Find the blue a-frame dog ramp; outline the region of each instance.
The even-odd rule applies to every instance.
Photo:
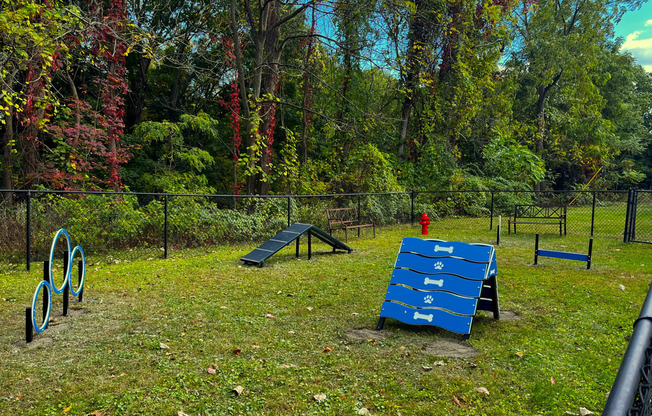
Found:
[[[353,249],[314,225],[309,224],[295,223],[279,233],[240,259],[247,265],[255,265],[261,268],[266,260],[296,240],[296,255],[298,258],[299,252],[299,238],[306,233],[308,237],[308,259],[311,259],[311,239],[313,235],[333,248],[333,253],[337,250],[344,250],[351,254]]]
[[[477,310],[492,311],[495,319],[499,319],[500,312],[498,303],[496,254],[493,246],[482,244],[469,244],[455,241],[425,240],[408,237],[402,241],[381,311],[377,329],[382,330],[386,318],[392,318],[407,324],[437,326],[450,331],[462,334],[464,339],[469,338],[472,322]]]

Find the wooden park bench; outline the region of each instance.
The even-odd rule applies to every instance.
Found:
[[[361,224],[357,212],[356,208],[337,208],[335,209],[327,209],[326,211],[328,222],[329,234],[332,234],[334,230],[342,229],[345,233],[345,241],[348,242],[348,229],[357,229],[358,233],[358,237],[360,237],[360,228],[373,228],[374,239],[375,237],[375,223]]]
[[[567,206],[563,205],[553,205],[549,206],[529,205],[515,205],[513,217],[508,218],[508,234],[511,234],[511,226],[514,225],[514,233],[516,233],[516,224],[558,225],[560,234],[562,237],[562,228],[564,236],[566,233]]]
[[[499,319],[496,254],[493,246],[484,244],[473,244],[451,241],[428,240],[406,237],[402,241],[380,314],[377,330],[382,330],[386,318],[393,318],[401,322],[414,325],[428,325],[437,326],[453,332],[464,334],[463,339],[469,338],[473,318],[478,310],[492,311],[495,319]]]

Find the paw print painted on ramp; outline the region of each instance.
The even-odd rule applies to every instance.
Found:
[[[434,264],[434,269],[438,270],[442,270],[444,266],[444,264],[440,261],[439,261]]]
[[[431,295],[427,295],[424,299],[424,303],[429,304],[431,304],[433,301],[433,297]]]

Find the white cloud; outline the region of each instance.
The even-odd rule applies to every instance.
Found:
[[[646,21],[644,25],[647,26],[652,26],[652,19],[650,19]]]
[[[652,68],[652,37],[640,39],[641,31],[635,31],[627,36],[622,48],[622,49],[630,52],[633,56],[637,58],[637,62],[641,65],[649,72]],[[651,23],[652,19],[650,19],[646,24]]]

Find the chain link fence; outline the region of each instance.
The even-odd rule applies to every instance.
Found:
[[[640,242],[652,242],[652,191],[550,191],[544,192],[522,191],[424,191],[354,194],[253,196],[49,191],[0,190],[0,271],[22,268],[47,259],[52,236],[60,228],[66,228],[74,241],[89,253],[119,256],[123,259],[166,257],[171,250],[246,242],[263,241],[294,222],[310,223],[327,231],[326,210],[330,208],[355,207],[361,222],[372,222],[379,226],[402,224],[416,224],[423,213],[427,213],[433,226],[442,229],[463,225],[494,230],[500,217],[504,226],[507,218],[514,214],[516,204],[563,205],[567,207],[567,235],[590,236]],[[556,233],[555,228],[545,224],[519,225],[519,233]]]

